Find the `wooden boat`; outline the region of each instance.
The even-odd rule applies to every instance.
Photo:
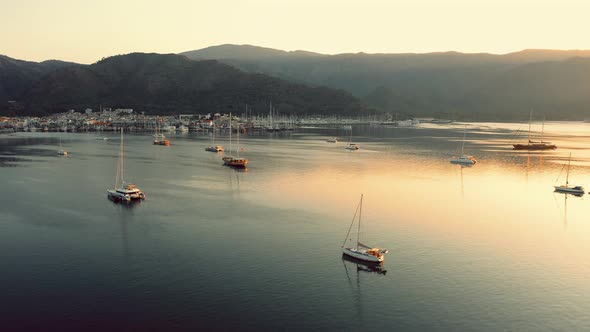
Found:
[[[531,140],[531,129],[532,115],[533,111],[531,110],[530,114],[529,123],[528,139],[526,144],[513,144],[513,150],[553,150],[558,147],[550,142],[543,141],[544,129],[544,120],[543,122],[541,134],[541,141],[535,141]]]
[[[227,166],[239,168],[244,168],[246,167],[248,163],[248,159],[239,157],[240,149],[239,144],[240,130],[238,130],[237,146],[236,151],[236,157],[229,155],[222,157],[223,162],[224,160],[224,165]],[[230,115],[230,126],[229,124],[230,132],[230,154],[231,152],[231,112]]]
[[[154,140],[153,143],[154,145],[169,146],[170,146],[170,141],[167,139],[165,137],[163,133],[158,133],[159,125],[155,128]]]

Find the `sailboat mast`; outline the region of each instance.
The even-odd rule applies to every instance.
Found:
[[[213,128],[212,141],[212,145],[215,146],[215,120],[213,120]]]
[[[124,147],[123,138],[123,128],[121,128],[121,136],[120,155],[120,164],[121,180],[121,184],[123,184],[124,180],[124,158],[123,153],[124,155],[124,150],[123,145]]]
[[[571,159],[571,153],[570,153],[568,161],[568,166],[566,176],[566,187],[569,183],[569,175]]]
[[[239,146],[240,130],[240,126],[238,122],[237,138],[237,142],[236,155],[239,159],[239,152],[240,148]]]
[[[230,148],[229,150],[231,155],[232,147],[232,126],[231,128],[232,120],[232,114],[230,111],[229,127],[230,135],[229,133],[230,144]]]
[[[544,128],[545,116],[543,118],[542,126],[541,139],[541,143],[543,143],[544,132]]]
[[[357,241],[357,249],[358,249],[360,241],[360,234],[361,224],[362,210],[363,194],[361,194],[360,206],[359,211],[359,220],[358,224]]]
[[[461,155],[465,154],[464,153],[464,149],[466,134],[466,126],[465,124],[464,131],[464,135],[462,143],[461,151]]]
[[[531,140],[531,123],[533,120],[533,110],[531,110],[531,113],[529,115],[529,143]]]

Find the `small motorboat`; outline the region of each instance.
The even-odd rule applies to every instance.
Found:
[[[329,138],[331,139],[327,139],[326,142],[331,143],[336,143],[339,141],[335,138]]]

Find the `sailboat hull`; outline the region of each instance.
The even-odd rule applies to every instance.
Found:
[[[222,152],[224,151],[223,147],[219,146],[209,146],[211,147],[206,147],[205,150],[211,152]]]
[[[380,255],[379,257],[371,255],[361,250],[360,251],[356,249],[352,248],[342,248],[342,252],[346,255],[356,259],[368,262],[377,263],[383,262],[383,255]]]
[[[469,165],[473,165],[477,163],[477,159],[476,161],[475,158],[471,157],[457,157],[459,158],[454,158],[450,160],[451,165],[452,164]]]
[[[556,192],[567,193],[568,193],[576,195],[583,195],[585,192],[583,187],[578,187],[558,186],[554,186]]]
[[[539,143],[535,143],[537,144],[513,144],[513,149],[516,150],[553,150],[557,148],[557,146],[553,144]]]

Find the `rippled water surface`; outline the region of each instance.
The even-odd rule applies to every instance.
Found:
[[[345,151],[349,130],[310,128],[288,133],[248,135],[241,138],[242,155],[251,160],[246,173],[221,166],[220,155],[204,151],[210,140],[206,134],[171,135],[171,147],[153,146],[149,135],[125,135],[125,178],[147,192],[147,200],[131,206],[115,204],[106,199],[106,191],[114,185],[119,136],[107,134],[109,141],[97,140],[93,133],[22,133],[0,136],[0,244],[3,326],[9,330],[156,330],[276,330],[281,329],[435,331],[569,331],[590,329],[590,198],[553,193],[553,185],[565,183],[564,165],[572,153],[569,183],[590,186],[590,123],[546,123],[544,137],[560,146],[557,150],[531,153],[511,150],[511,144],[525,141],[527,124],[467,124],[465,151],[480,160],[474,167],[463,168],[449,164],[449,158],[460,146],[464,125],[421,125],[417,128],[354,127],[352,140],[362,147],[357,151]],[[362,192],[365,196],[361,238],[367,243],[390,250],[380,271],[343,259],[339,250]],[[57,157],[59,139],[71,156]],[[324,141],[336,135],[341,141],[335,144]],[[227,149],[230,142],[218,136]]]

